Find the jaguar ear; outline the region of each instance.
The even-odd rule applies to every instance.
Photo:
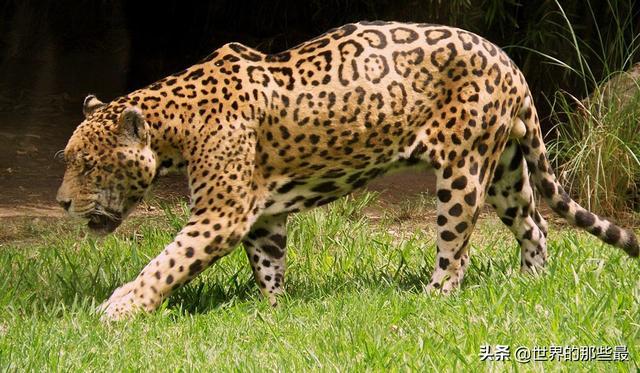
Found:
[[[89,95],[84,99],[83,106],[83,112],[85,116],[85,118],[92,114],[95,110],[106,105],[102,102],[95,96],[93,95]]]
[[[120,134],[133,141],[140,143],[144,143],[148,141],[148,128],[143,115],[140,109],[136,107],[131,107],[125,109],[119,116],[117,129]]]

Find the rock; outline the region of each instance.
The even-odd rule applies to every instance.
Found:
[[[589,110],[611,107],[622,107],[627,105],[632,102],[634,97],[640,93],[640,62],[634,64],[630,69],[624,72],[618,72],[614,74],[587,98],[583,102],[584,106]],[[634,103],[638,104],[638,100]]]

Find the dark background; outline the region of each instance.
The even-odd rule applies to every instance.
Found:
[[[82,119],[80,104],[86,94],[92,93],[107,101],[189,66],[228,41],[238,41],[267,53],[281,51],[337,26],[353,21],[378,19],[448,24],[474,31],[504,48],[525,73],[543,117],[549,112],[549,99],[559,87],[583,98],[591,88],[565,68],[555,66],[533,49],[576,66],[577,58],[562,14],[554,1],[478,0],[393,0],[225,1],[136,1],[114,0],[90,1],[15,1],[0,1],[0,207],[13,204],[51,202],[62,173],[62,166],[54,161],[54,153],[63,147],[72,131]],[[604,76],[609,72],[606,67],[625,68],[623,61],[606,64],[598,61],[597,55],[613,53],[602,49],[601,45],[610,45],[617,26],[611,22],[613,11],[634,21],[640,16],[640,5],[629,1],[562,1],[562,6],[577,35],[585,44],[584,52],[596,77]],[[624,37],[631,38],[640,33],[637,21],[634,30]],[[549,129],[553,123],[545,122],[544,126]]]

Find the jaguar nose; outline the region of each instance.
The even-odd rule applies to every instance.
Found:
[[[69,200],[58,200],[59,203],[62,208],[66,211],[68,211],[71,205],[71,201]]]

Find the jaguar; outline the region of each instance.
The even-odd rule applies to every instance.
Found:
[[[266,54],[238,43],[226,44],[195,65],[105,104],[91,94],[83,102],[84,121],[75,129],[64,151],[66,170],[56,199],[71,215],[85,219],[90,229],[99,233],[112,233],[143,198],[155,179],[170,172],[186,172],[190,189],[190,216],[187,223],[157,257],[150,261],[135,279],[116,289],[101,307],[104,319],[115,320],[156,309],[166,297],[238,246],[243,245],[262,295],[274,306],[283,290],[286,264],[286,221],[290,214],[330,203],[386,172],[408,168],[430,169],[435,173],[437,204],[437,251],[434,269],[426,290],[446,294],[460,285],[469,262],[469,241],[483,204],[489,203],[520,244],[522,272],[539,273],[547,261],[547,224],[536,205],[535,188],[553,211],[572,224],[637,257],[640,249],[634,233],[590,212],[572,200],[559,183],[547,157],[537,113],[523,73],[499,47],[470,32],[448,26],[377,21],[344,25],[282,53]]]

